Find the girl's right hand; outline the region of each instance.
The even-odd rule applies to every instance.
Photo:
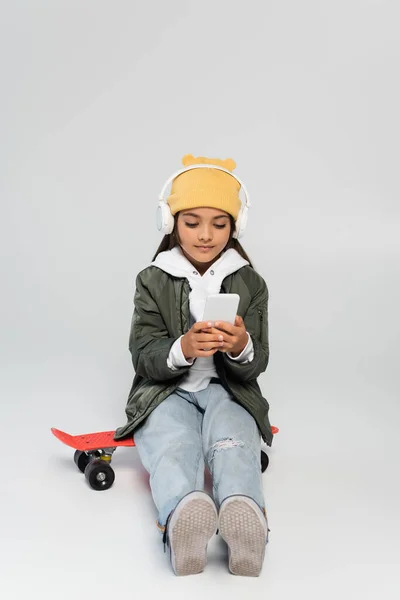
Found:
[[[208,322],[196,322],[192,327],[181,339],[181,347],[186,360],[188,359],[200,357],[207,357],[216,353],[223,344],[223,335],[206,333],[201,330],[207,329],[212,325]]]

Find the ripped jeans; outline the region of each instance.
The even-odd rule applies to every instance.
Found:
[[[226,497],[238,494],[249,496],[263,509],[265,508],[263,495],[260,459],[261,441],[259,430],[254,419],[219,383],[213,383],[212,379],[207,388],[196,392],[190,392],[179,388],[156,407],[134,434],[134,439],[143,466],[149,472],[151,490],[158,512],[158,524],[160,529],[164,529],[169,514],[183,497],[191,491],[204,489],[204,470],[206,464],[212,476],[214,500],[218,508]]]

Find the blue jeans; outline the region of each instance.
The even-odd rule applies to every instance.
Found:
[[[218,508],[223,500],[229,496],[238,494],[249,496],[264,510],[264,503],[260,460],[261,438],[255,420],[220,384],[211,382],[206,389],[194,393],[179,388],[154,409],[143,423],[134,433],[134,439],[143,466],[149,472],[152,495],[159,513],[158,522],[160,528],[164,528],[169,514],[183,497],[190,492],[204,489],[204,470],[206,464],[212,476],[214,500]]]

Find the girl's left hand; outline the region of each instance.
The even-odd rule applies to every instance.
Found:
[[[235,323],[234,325],[221,321],[215,321],[214,326],[203,330],[208,333],[218,333],[223,336],[221,341],[223,342],[218,350],[222,352],[230,352],[234,357],[239,355],[245,348],[248,342],[248,336],[242,317],[236,314]]]

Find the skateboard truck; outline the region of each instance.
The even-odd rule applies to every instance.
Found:
[[[99,450],[98,452],[101,452],[101,456],[99,458],[102,460],[109,462],[111,462],[113,453],[115,452],[116,448],[117,447],[111,447],[107,448],[104,448]]]

